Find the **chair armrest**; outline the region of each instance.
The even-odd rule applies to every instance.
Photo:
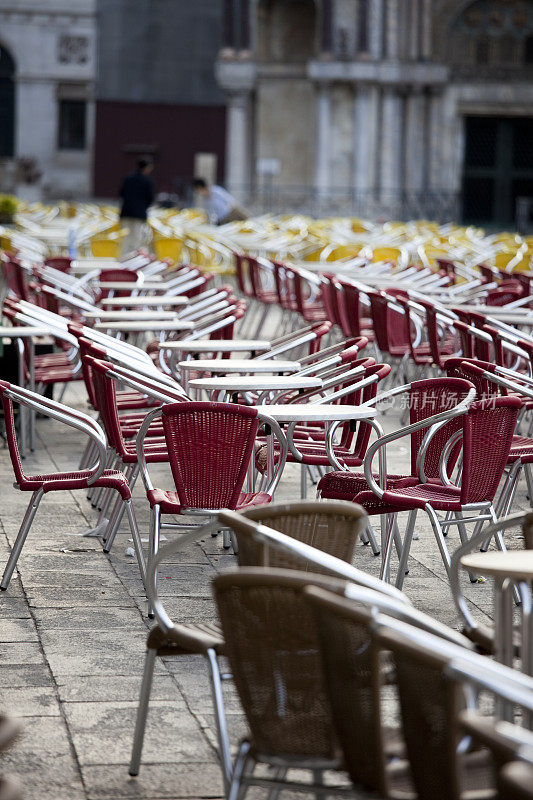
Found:
[[[90,416],[21,387],[10,386],[5,395],[16,402],[20,403],[87,435],[95,443],[98,453],[96,463],[86,470],[90,473],[87,483],[92,484],[101,476],[106,466],[107,446],[105,435],[100,427]]]

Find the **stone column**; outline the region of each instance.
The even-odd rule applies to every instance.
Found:
[[[227,118],[226,129],[227,133],[226,152],[226,183],[230,192],[239,200],[244,200],[249,192],[251,179],[251,119],[252,107],[250,91],[228,92],[227,99]]]
[[[442,135],[443,119],[442,96],[440,92],[431,92],[428,98],[428,140],[430,144],[428,151],[428,168],[429,188],[433,191],[437,191],[443,188],[444,182],[444,174],[442,156]]]
[[[400,54],[400,29],[398,15],[399,17],[399,0],[387,0],[386,29],[386,57],[395,60],[399,58]]]
[[[384,32],[383,28],[384,12],[384,0],[370,0],[369,17],[370,52],[373,59],[377,60],[381,59],[383,54]]]
[[[426,97],[421,87],[415,87],[407,97],[405,103],[406,122],[405,127],[405,187],[408,191],[421,192],[427,190],[427,145],[426,124],[427,120],[426,107]]]
[[[315,184],[317,192],[322,196],[327,195],[330,184],[330,165],[331,121],[331,107],[330,86],[326,83],[319,83],[317,93],[317,123],[316,128],[317,132],[316,143],[315,170]]]
[[[354,101],[354,166],[353,185],[357,197],[364,201],[376,187],[377,183],[378,120],[379,104],[379,90],[375,85],[363,85],[357,86]]]
[[[400,198],[400,192],[402,188],[403,168],[403,134],[404,130],[403,113],[403,99],[396,88],[386,87],[383,92],[382,105],[381,134],[381,146],[379,155],[380,175],[380,185],[382,202],[391,206],[390,213],[394,213],[394,209]]]
[[[432,58],[432,0],[421,0],[421,12],[422,16],[421,27],[421,58],[428,60]]]

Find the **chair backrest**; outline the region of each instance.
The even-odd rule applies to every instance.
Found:
[[[366,516],[361,508],[352,503],[340,501],[299,501],[289,504],[277,503],[242,511],[242,517],[265,525],[349,563],[353,562],[357,541],[364,527]],[[253,532],[243,519],[243,524],[236,523],[232,526],[238,541],[238,561],[240,566],[256,566],[291,569],[318,572],[319,568],[270,546],[266,543],[257,541],[253,536]]]
[[[26,479],[23,469],[21,457],[18,445],[13,400],[5,394],[10,388],[10,383],[0,379],[0,394],[3,410],[7,444],[17,484],[23,484]]]
[[[423,380],[414,382],[409,387],[408,396],[410,424],[416,423],[442,412],[450,410],[466,398],[472,386],[467,380],[449,377]],[[440,478],[439,467],[441,454],[446,443],[455,432],[461,428],[462,418],[457,418],[450,421],[436,432],[429,445],[424,460],[424,471],[427,478]],[[417,458],[419,450],[427,429],[422,429],[411,434],[411,475],[417,475]],[[449,475],[455,464],[460,452],[460,442],[452,452],[448,464]]]
[[[321,651],[325,680],[336,730],[350,777],[355,784],[363,784],[375,790],[383,797],[389,796],[389,784],[386,767],[387,759],[382,724],[382,712],[381,691],[384,672],[380,650],[372,633],[373,612],[370,606],[358,604],[323,588],[309,585],[304,591],[304,596],[312,611],[315,620]]]
[[[424,308],[425,312],[426,331],[429,348],[434,365],[443,370],[443,359],[440,352],[440,338],[438,326],[438,312],[433,303],[417,298],[416,302]]]
[[[497,396],[508,396],[508,391],[504,386],[500,386],[483,376],[483,372],[497,373],[498,369],[498,365],[491,362],[482,361],[475,358],[470,359],[458,357],[447,359],[445,365],[447,374],[453,377],[460,377],[470,381],[475,386],[478,400],[487,399]]]
[[[440,653],[433,653],[407,640],[396,632],[385,628],[379,631],[377,638],[380,646],[392,654],[400,702],[403,731],[414,784],[419,800],[460,800],[461,792],[457,753],[459,736],[456,721],[456,711],[461,697],[460,684],[449,679],[446,669],[450,660]]]
[[[368,296],[370,300],[374,334],[375,334],[377,345],[382,352],[390,352],[391,348],[396,347],[403,347],[407,350],[409,347],[410,338],[405,315],[391,306],[391,299],[381,292],[368,292]]]
[[[99,281],[103,283],[114,282],[131,282],[132,286],[138,282],[138,276],[135,271],[128,269],[122,269],[118,268],[102,271],[99,276]],[[114,294],[117,298],[130,295],[131,291],[124,289],[119,290],[113,290]],[[98,301],[108,297],[111,290],[101,288],[97,297]],[[116,307],[120,307],[120,302],[118,302]],[[114,309],[111,305],[109,308]]]
[[[165,404],[162,410],[162,419],[170,465],[181,507],[197,508],[222,508],[235,509],[254,450],[254,443],[259,424],[257,409],[229,403],[195,402]]]
[[[360,293],[358,288],[350,282],[339,278],[338,281],[343,290],[343,305],[340,307],[345,327],[350,331],[348,335],[355,336],[361,336],[361,312]]]
[[[515,397],[495,397],[484,400],[477,401],[471,405],[467,415],[462,417],[463,433],[463,469],[461,483],[461,504],[493,501],[507,462],[519,411],[523,404],[521,400]]]
[[[44,260],[44,265],[60,271],[68,273],[70,270],[72,259],[67,256],[55,256],[53,257],[49,257]]]
[[[235,262],[237,282],[240,292],[244,295],[249,297],[253,296],[253,293],[250,284],[249,286],[250,277],[249,256],[234,251],[233,253]]]
[[[94,398],[106,436],[109,445],[115,449],[119,455],[124,455],[126,451],[125,442],[122,434],[117,405],[116,388],[115,381],[107,374],[114,367],[108,362],[86,354],[83,358],[87,368],[91,370],[94,393]]]
[[[338,748],[324,680],[316,628],[311,611],[302,593],[303,587],[310,582],[322,586],[342,585],[330,578],[287,570],[243,568],[235,572],[218,575],[212,582],[225,642],[225,651],[252,736],[253,743],[259,752],[273,755],[328,759],[336,758]]]

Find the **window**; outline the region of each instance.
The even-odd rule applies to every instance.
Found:
[[[14,154],[14,131],[15,109],[15,86],[14,82],[15,64],[10,54],[0,46],[0,157],[12,157]]]
[[[81,150],[85,149],[86,143],[86,102],[82,100],[59,99],[59,138],[58,145],[60,150]]]

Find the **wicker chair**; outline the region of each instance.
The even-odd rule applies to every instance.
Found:
[[[490,660],[485,657],[399,622],[381,615],[374,619],[374,632],[380,646],[391,654],[393,659],[400,702],[402,725],[413,779],[419,800],[468,800],[496,798],[495,763],[492,753],[488,750],[475,749],[464,740],[460,714],[467,707],[472,711],[478,691],[489,692],[499,703],[519,705],[529,715],[533,709],[533,678]]]
[[[478,745],[489,749],[494,763],[499,800],[533,800],[533,734],[524,728],[504,722],[499,722],[471,711],[463,711],[459,716],[459,725],[463,733],[469,736]]]
[[[297,501],[289,504],[278,503],[256,508],[251,508],[242,512],[242,517],[281,532],[292,538],[332,555],[349,563],[353,562],[358,538],[364,530],[364,514],[361,508],[354,504],[338,501],[319,503],[315,501]],[[253,535],[254,529],[247,525],[244,519],[239,519],[233,514],[230,521],[226,518],[235,535],[238,547],[238,562],[241,567],[261,566],[265,567],[293,569],[316,572],[324,571],[315,565],[302,561],[301,557],[291,555],[274,548],[265,542],[258,541]],[[218,518],[223,521],[226,517],[222,515]]]
[[[276,566],[283,564],[294,569],[308,569],[308,557],[315,556],[313,572],[335,573],[334,565],[343,566],[339,559],[351,561],[357,539],[364,527],[364,514],[356,505],[340,502],[323,503],[311,502],[298,502],[290,505],[276,504],[249,509],[244,514],[230,511],[219,512],[215,526],[231,529],[237,537],[240,563]],[[148,635],[146,657],[129,772],[133,775],[138,775],[152,680],[156,657],[200,655],[206,659],[210,677],[224,781],[228,786],[232,770],[219,664],[218,659],[225,651],[224,639],[219,623],[193,624],[178,624],[169,619],[160,603],[152,577],[159,563],[192,539],[202,537],[203,528],[162,548],[153,563],[147,578],[147,593],[151,601],[157,622]],[[274,546],[254,543],[254,536],[259,527],[256,520],[261,520],[286,534],[286,548],[282,556]],[[307,548],[307,557],[290,553],[292,542],[298,541],[314,545]],[[331,556],[326,569],[319,566],[323,551]],[[352,580],[357,581],[358,571],[351,567],[348,572]],[[380,584],[368,575],[368,585],[375,588]],[[402,601],[400,593],[396,592],[392,597],[394,602]],[[365,580],[365,573],[360,573],[361,580]],[[388,587],[383,588],[388,592],[395,591]],[[316,523],[311,521],[316,514]]]
[[[237,572],[220,575],[213,580],[213,587],[225,641],[225,650],[250,731],[250,738],[241,742],[227,796],[228,800],[244,797],[245,787],[254,786],[270,789],[290,788],[301,791],[315,792],[317,797],[322,796],[322,775],[324,770],[342,770],[342,757],[335,733],[322,667],[316,629],[311,612],[301,591],[306,584],[341,588],[342,584],[322,576],[298,573],[293,570],[278,570],[244,567]],[[290,769],[311,770],[313,784],[286,778]],[[276,768],[272,776],[258,777],[253,774],[257,763]],[[332,794],[340,790],[328,787]]]
[[[435,635],[465,650],[471,649],[470,643],[460,634],[407,606],[390,600],[383,595],[355,586],[348,586],[343,597],[321,588],[308,587],[303,591],[314,615],[320,640],[328,691],[338,736],[343,750],[346,765],[353,783],[374,789],[383,797],[402,798],[413,796],[413,788],[405,759],[401,733],[398,729],[384,727],[381,722],[382,690],[384,684],[394,682],[394,675],[373,635],[374,621],[378,612]]]

